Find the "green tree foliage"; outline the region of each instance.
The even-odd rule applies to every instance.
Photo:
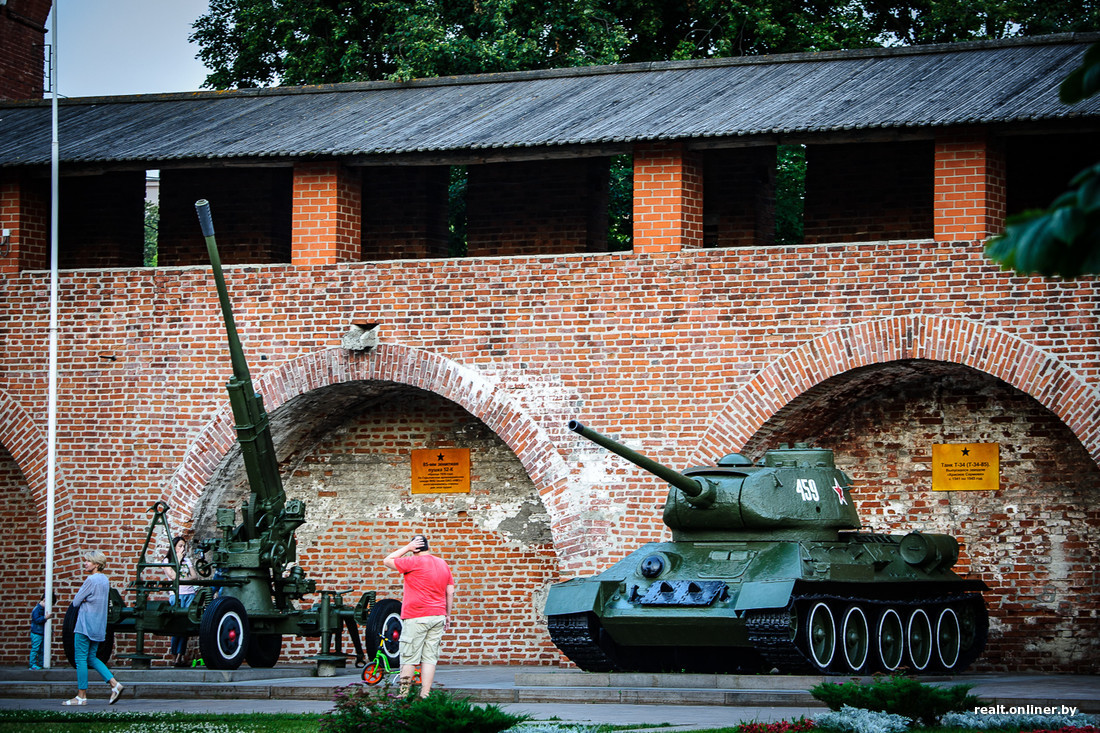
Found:
[[[255,87],[276,84],[313,84],[581,66],[585,65],[763,54],[969,40],[1100,28],[1100,8],[1096,0],[771,0],[648,0],[312,0],[211,0],[208,12],[196,21],[191,39],[200,46],[200,58],[212,71],[204,85],[211,88]]]
[[[199,57],[212,71],[204,85],[211,88],[251,87],[272,84],[311,84],[436,76],[615,63],[627,41],[623,28],[593,0],[322,0],[306,3],[295,0],[212,0],[208,12],[196,21],[191,39],[200,45]]]
[[[1100,162],[1083,169],[1070,183],[1070,189],[1057,198],[1047,210],[1031,211],[1009,218],[1006,232],[988,241],[985,254],[1004,267],[1022,274],[1036,273],[1047,276],[1074,277],[1091,274],[1100,274]],[[1100,44],[1094,44],[1086,53],[1081,66],[1072,72],[1060,86],[1060,99],[1067,104],[1074,104],[1100,92]]]
[[[144,233],[143,262],[144,266],[151,267],[157,266],[158,253],[159,205],[145,200],[144,205]]]
[[[803,220],[805,196],[806,156],[804,145],[777,146],[776,207],[776,244],[802,244],[804,236]]]

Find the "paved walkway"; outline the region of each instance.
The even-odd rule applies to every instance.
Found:
[[[436,679],[446,690],[541,720],[628,725],[666,724],[672,732],[731,726],[750,721],[771,721],[817,715],[824,710],[807,691],[823,679],[812,676],[750,675],[596,674],[537,667],[440,665]],[[274,712],[319,713],[332,709],[331,697],[336,688],[359,682],[358,669],[339,670],[335,677],[316,677],[314,667],[285,666],[267,670],[243,669],[231,672],[161,668],[144,671],[115,668],[116,676],[128,687],[113,710],[207,712]],[[966,683],[988,705],[1077,708],[1086,713],[1100,714],[1100,676],[972,675],[929,679],[936,684]],[[75,671],[67,668],[42,671],[0,667],[0,709],[55,709],[75,691]],[[107,687],[92,674],[88,706],[77,710],[106,710]]]

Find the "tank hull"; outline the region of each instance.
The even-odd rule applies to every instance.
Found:
[[[847,674],[904,669],[917,675],[961,671],[983,651],[988,625],[980,581],[964,580],[951,571],[953,539],[942,535],[880,535],[842,532],[835,540],[746,539],[739,541],[650,543],[602,573],[552,586],[545,607],[552,641],[578,666],[589,671],[781,672]]]

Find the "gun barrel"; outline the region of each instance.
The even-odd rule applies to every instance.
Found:
[[[267,414],[260,396],[255,391],[237,331],[214,234],[213,224],[208,201],[201,199],[195,205],[201,228],[206,243],[225,324],[234,376],[227,384],[236,429],[252,493],[259,499],[260,505],[256,510],[260,513],[277,513],[285,504],[285,494],[280,477]],[[259,515],[244,517],[246,528],[246,535],[249,540],[256,534],[255,523]]]
[[[592,430],[576,420],[570,420],[567,426],[570,430],[620,456],[649,472],[661,478],[682,491],[690,497],[697,497],[704,491],[704,487],[696,480],[684,475],[649,458],[596,431]]]

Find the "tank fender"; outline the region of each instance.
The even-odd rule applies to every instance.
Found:
[[[753,609],[776,608],[786,607],[790,601],[796,580],[792,579],[751,581],[742,584],[734,609],[739,612]]]
[[[606,601],[618,588],[623,579],[607,580],[597,580],[593,578],[577,578],[557,584],[551,586],[544,605],[544,615],[551,616],[590,612],[601,608]]]

